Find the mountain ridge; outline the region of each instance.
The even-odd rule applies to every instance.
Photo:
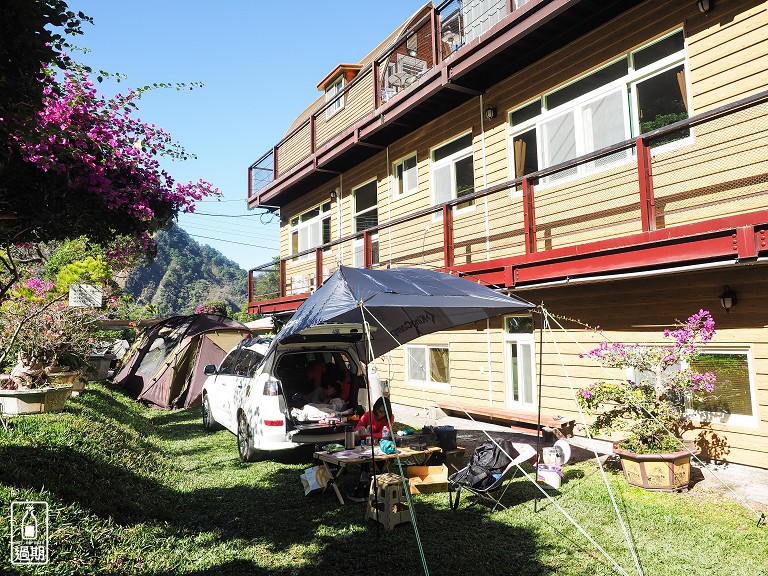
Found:
[[[151,263],[138,266],[129,270],[123,275],[120,284],[125,291],[133,296],[137,303],[156,305],[159,313],[165,315],[191,314],[198,305],[208,301],[223,301],[235,312],[240,311],[247,302],[247,273],[237,264],[213,248],[199,243],[175,223],[170,228],[157,232],[154,238],[157,244],[157,254]]]

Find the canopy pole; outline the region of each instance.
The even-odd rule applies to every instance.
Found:
[[[410,488],[404,474],[403,467],[399,454],[395,448],[395,455],[404,491],[410,511],[411,520],[416,540],[424,571],[424,576],[429,576],[429,571],[425,553],[418,528],[415,509],[410,492]],[[365,310],[362,300],[359,305],[363,322],[363,327],[366,339],[368,343],[368,352],[369,364],[373,359],[373,351],[370,334],[370,327],[365,318]],[[384,402],[387,422],[391,424],[389,427],[391,436],[394,440],[394,432],[392,429],[394,422],[393,416],[387,408],[387,403]],[[380,536],[380,523],[378,519],[379,510],[377,505],[377,536]],[[370,382],[369,380],[368,392],[369,402],[369,407],[371,403],[370,390]],[[372,464],[374,461],[373,444],[372,442],[371,454]],[[403,345],[391,334],[387,331],[392,338],[401,346]],[[374,482],[376,482],[375,469],[375,465],[373,465],[374,473]],[[378,493],[378,486],[375,484],[376,493]],[[384,397],[383,389],[381,390],[382,398]],[[375,319],[374,315],[370,315]]]
[[[365,339],[366,370],[365,375],[367,399],[367,406],[372,416],[373,412],[371,389],[371,382],[369,376],[369,368],[373,358],[372,345],[370,339],[370,332],[368,324],[365,318],[363,302],[359,301],[359,306]],[[376,471],[373,437],[371,433],[370,440],[371,440],[370,449],[370,466],[374,488],[374,493],[378,495],[377,469]],[[379,508],[377,505],[376,511],[377,538],[381,537],[381,531],[379,519]],[[388,413],[387,415],[388,420],[391,419]],[[371,432],[372,430],[372,421],[371,423]]]
[[[539,352],[539,357],[537,392],[537,403],[538,407],[537,426],[537,430],[536,451],[537,455],[536,468],[536,476],[538,476],[538,467],[541,460],[540,456],[541,424],[541,403],[542,381],[543,353],[543,339],[545,316],[540,312],[540,323]],[[540,500],[538,496],[534,500],[534,513],[538,512],[537,507]],[[539,306],[540,311],[543,308],[543,301]]]

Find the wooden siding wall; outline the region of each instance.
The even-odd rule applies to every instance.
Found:
[[[290,138],[278,147],[278,152],[277,156],[278,162],[278,175],[284,174],[304,159],[310,156],[310,128],[308,122]]]
[[[687,24],[687,41],[689,64],[694,72],[691,82],[695,108],[699,111],[705,111],[764,90],[768,81],[766,74],[768,67],[768,4],[763,0],[718,2],[715,10],[705,18],[690,18]]]
[[[450,374],[450,386],[434,385],[425,387],[405,384],[405,348],[399,347],[375,362],[382,378],[389,378],[391,383],[391,396],[395,401],[403,404],[425,408],[436,402],[451,401],[467,404],[506,407],[503,340],[501,336],[502,319],[495,318],[490,320],[490,334],[486,329],[487,323],[483,321],[453,331],[437,333],[422,337],[409,344],[414,345],[447,346],[449,350]],[[490,357],[489,352],[489,335],[490,339]]]

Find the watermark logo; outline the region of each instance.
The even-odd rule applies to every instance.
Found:
[[[48,503],[37,501],[12,501],[11,506],[11,563],[18,565],[44,565],[49,563],[49,526]]]

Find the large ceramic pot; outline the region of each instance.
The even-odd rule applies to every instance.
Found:
[[[103,354],[101,355],[93,355],[89,356],[88,360],[91,367],[90,379],[96,381],[101,382],[107,380],[111,364],[116,358],[116,356],[112,354]]]
[[[671,453],[649,454],[639,454],[614,446],[613,450],[620,458],[623,471],[628,484],[653,491],[665,491],[669,492],[687,490],[690,482],[690,464],[691,454],[699,453],[692,442],[687,442],[689,449]]]
[[[72,391],[72,385],[47,387],[25,390],[0,390],[0,415],[12,415],[33,414],[62,411],[68,398]]]
[[[51,385],[55,387],[59,387],[65,385],[71,385],[73,395],[77,395],[85,389],[86,380],[81,370],[76,370],[72,371],[68,370],[62,371],[48,371],[48,380]]]

